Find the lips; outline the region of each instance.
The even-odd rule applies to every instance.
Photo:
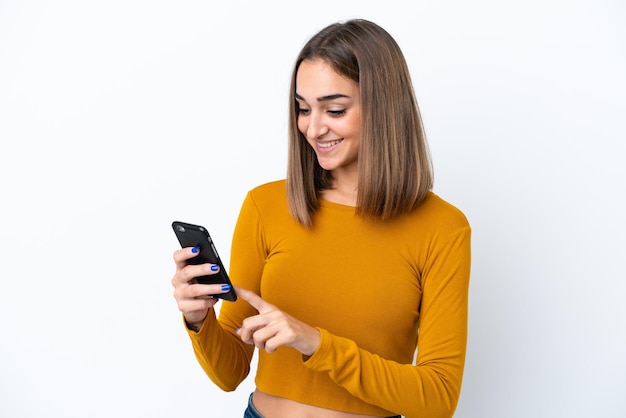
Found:
[[[338,144],[344,140],[342,139],[338,139],[340,140],[329,141],[331,142],[322,142],[324,143],[318,142],[317,144],[319,148],[326,149],[330,148]]]

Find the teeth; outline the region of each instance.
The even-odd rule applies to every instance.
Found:
[[[335,145],[336,145],[342,141],[343,140],[338,140],[334,141],[325,143],[320,143],[318,144],[320,148],[329,148]]]

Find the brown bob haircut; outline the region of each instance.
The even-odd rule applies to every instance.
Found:
[[[406,61],[397,43],[383,28],[367,20],[355,19],[331,24],[316,34],[306,43],[296,60],[292,74],[290,90],[289,121],[289,142],[287,176],[287,193],[290,212],[297,222],[307,227],[311,227],[313,214],[319,207],[319,192],[332,188],[332,173],[321,168],[314,152],[297,126],[299,108],[296,99],[296,77],[299,66],[305,60],[322,59],[341,75],[355,81],[359,86],[361,101],[361,135],[358,159],[357,215],[383,220],[416,208],[425,198],[433,186],[433,170],[420,114]]]

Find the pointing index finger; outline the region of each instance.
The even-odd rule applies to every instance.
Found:
[[[260,296],[249,290],[236,286],[234,286],[236,292],[241,298],[247,302],[253,307],[259,311],[259,313],[263,313],[263,310],[267,308],[269,304],[263,300]]]

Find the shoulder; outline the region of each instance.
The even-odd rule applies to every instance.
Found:
[[[278,180],[259,185],[248,191],[242,207],[249,213],[256,213],[264,219],[284,218],[289,213],[286,192],[286,180]]]
[[[426,222],[434,227],[441,229],[441,228],[450,230],[469,229],[470,225],[468,220],[464,213],[457,207],[433,192],[430,192],[422,203],[413,213],[417,217]]]
[[[276,203],[278,201],[282,200],[286,200],[286,181],[283,179],[265,183],[255,187],[248,192],[248,196],[256,202],[263,202],[268,201]]]

